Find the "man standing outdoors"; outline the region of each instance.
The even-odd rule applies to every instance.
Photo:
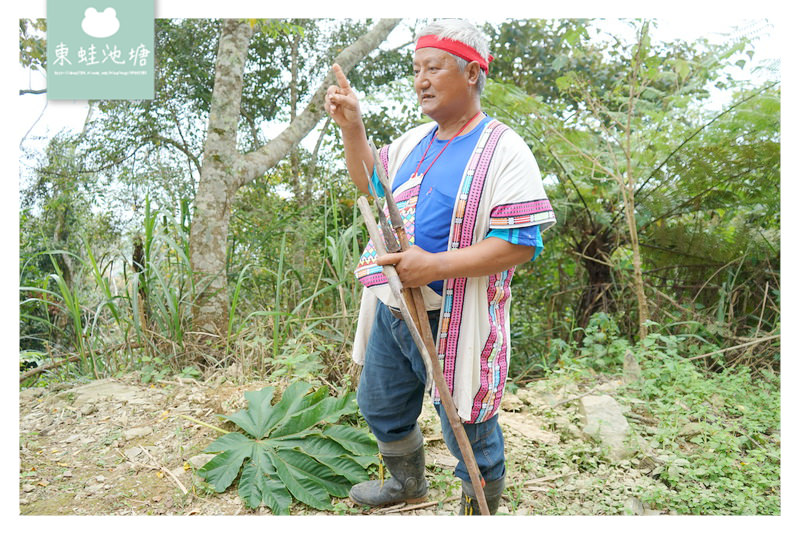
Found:
[[[391,478],[382,483],[376,480],[354,485],[349,496],[358,504],[373,506],[424,500],[427,492],[422,434],[417,424],[424,398],[426,373],[423,361],[401,316],[382,272],[382,265],[394,264],[404,287],[422,287],[432,331],[436,334],[437,354],[485,484],[484,491],[491,513],[496,513],[505,484],[504,441],[497,414],[505,383],[510,355],[509,305],[511,298],[510,283],[516,266],[536,258],[542,247],[541,233],[556,221],[543,187],[537,163],[528,146],[513,130],[481,112],[480,99],[491,59],[486,38],[472,24],[461,20],[441,20],[428,25],[418,35],[414,60],[414,86],[422,112],[433,121],[413,128],[379,151],[379,161],[373,161],[356,96],[338,65],[332,66],[339,84],[328,88],[324,107],[341,129],[347,168],[355,186],[367,194],[370,180],[380,195],[384,193],[375,173],[369,180],[362,163],[373,169],[380,163],[386,171],[412,247],[406,251],[377,258],[370,242],[355,272],[364,287],[352,357],[363,366],[357,394],[359,407],[376,439]],[[459,461],[454,474],[462,480],[461,514],[479,514],[475,491],[435,388],[432,393],[448,449]]]

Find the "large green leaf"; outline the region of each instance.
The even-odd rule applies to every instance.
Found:
[[[319,484],[314,482],[312,478],[301,473],[303,472],[294,472],[286,462],[273,453],[269,456],[274,462],[280,478],[294,497],[306,504],[318,509],[326,510],[331,507],[328,492]]]
[[[328,397],[308,406],[286,418],[284,422],[271,433],[271,436],[276,437],[295,434],[299,433],[321,422],[333,422],[337,420],[342,416],[353,412],[354,402],[353,404],[354,393],[350,393],[340,398]]]
[[[258,447],[258,451],[243,468],[239,485],[239,495],[249,508],[256,508],[263,502],[277,514],[287,514],[292,500],[291,496],[282,482],[276,476],[277,472],[268,456],[266,447],[261,443]]]
[[[368,479],[365,469],[378,462],[375,455],[353,457],[351,453],[340,444],[334,440],[317,433],[308,435],[300,439],[280,439],[280,446],[285,448],[299,450],[309,454],[338,474],[345,477],[353,483],[358,483]]]
[[[261,439],[267,433],[270,416],[273,411],[271,406],[271,402],[274,392],[274,387],[266,387],[258,391],[248,391],[244,394],[249,405],[248,409],[240,411],[232,415],[225,418],[235,423],[254,438]]]
[[[208,453],[221,452],[202,467],[201,471],[206,479],[214,488],[218,492],[224,492],[236,478],[244,461],[253,456],[253,442],[240,433],[229,433],[222,436],[205,450]]]
[[[303,382],[295,382],[288,387],[284,392],[280,402],[274,406],[266,423],[268,430],[284,422],[288,416],[295,412],[300,408],[300,404],[304,402],[308,403],[314,400],[313,395],[305,396],[312,386]]]
[[[371,435],[364,431],[348,426],[329,426],[324,429],[322,433],[325,436],[333,439],[355,455],[377,455],[377,446]]]
[[[287,387],[279,401],[273,405],[274,388],[270,387],[244,393],[249,407],[232,415],[222,417],[237,425],[246,433],[232,432],[222,436],[207,447],[206,452],[219,454],[200,469],[199,473],[219,492],[226,490],[239,476],[238,493],[247,507],[254,508],[264,504],[277,514],[287,514],[293,498],[317,509],[331,509],[330,497],[345,497],[351,485],[367,479],[366,469],[377,460],[377,444],[365,429],[333,424],[342,416],[356,412],[355,394],[351,392],[337,398],[328,396],[326,387],[312,392],[309,384],[298,382]]]

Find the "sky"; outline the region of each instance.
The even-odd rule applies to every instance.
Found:
[[[412,18],[461,16],[475,20],[486,18],[481,6],[491,5],[492,14],[499,13],[505,18],[559,18],[563,17],[606,18],[656,17],[660,21],[656,36],[666,40],[677,38],[689,40],[702,36],[718,40],[743,20],[769,20],[773,27],[757,45],[757,59],[782,58],[782,93],[797,96],[797,58],[783,51],[797,48],[797,40],[792,33],[789,3],[784,0],[738,1],[674,0],[670,2],[655,2],[616,0],[604,2],[574,1],[544,3],[503,0],[492,0],[491,4],[474,4],[464,12],[465,1],[445,0],[436,1],[409,0],[381,5],[363,0],[344,2],[266,2],[262,0],[156,0],[156,17],[245,17],[250,18],[399,16]],[[3,81],[4,133],[0,163],[4,171],[4,190],[0,197],[0,214],[3,225],[1,248],[6,261],[2,262],[4,284],[0,284],[0,300],[6,313],[1,337],[8,342],[4,360],[15,367],[18,301],[18,194],[17,187],[19,147],[20,140],[36,121],[46,102],[46,96],[18,96],[18,90],[29,86],[29,80],[20,70],[18,63],[18,18],[45,17],[46,0],[28,0],[8,3],[14,16],[0,17],[0,56],[8,81]],[[63,127],[81,127],[87,109],[82,102],[49,102],[44,114],[30,135],[51,135]],[[797,197],[795,150],[784,150],[782,169],[782,221],[785,234],[790,234],[798,222],[790,202]],[[784,475],[782,485],[784,503],[783,514],[779,521],[768,523],[777,531],[799,513],[791,502],[798,501],[794,474],[797,470],[796,454],[783,454]],[[789,276],[782,278],[783,321],[793,324],[796,318],[797,282]],[[13,461],[4,461],[4,478],[12,491],[11,498],[5,498],[9,513],[19,519],[13,494],[18,492],[18,465]],[[796,426],[784,407],[783,450],[797,450]],[[785,146],[797,146],[797,130],[793,120],[782,120],[782,141]],[[7,405],[15,406],[16,370],[2,373],[8,380],[5,390],[11,397]],[[794,249],[783,246],[783,269],[792,272],[796,265]],[[783,333],[784,354],[794,352],[796,338],[790,326]],[[783,117],[796,117],[796,98],[782,98]],[[783,377],[795,377],[797,367],[793,357],[783,357]],[[728,527],[763,527],[764,523],[738,517],[735,523],[728,522]],[[648,529],[673,530],[675,524],[667,521],[648,520]],[[796,387],[785,387],[783,404],[791,406],[797,401]],[[18,439],[5,439],[7,457],[18,456]],[[31,79],[30,83],[33,88],[44,87],[43,80]],[[642,526],[615,522],[615,528]],[[126,527],[116,521],[113,527]]]

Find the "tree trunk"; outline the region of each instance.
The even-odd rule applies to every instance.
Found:
[[[626,160],[626,179],[619,181],[625,207],[625,212],[632,252],[634,287],[637,299],[639,315],[639,339],[643,340],[647,334],[647,323],[650,319],[647,299],[644,290],[641,256],[638,238],[638,229],[635,214],[635,201],[636,179],[633,171],[631,146],[632,128],[632,119],[636,103],[646,84],[639,85],[640,81],[638,76],[639,70],[642,66],[643,44],[647,38],[648,26],[646,22],[640,31],[629,87],[629,97],[624,149]]]
[[[70,232],[70,225],[68,221],[70,217],[70,198],[67,194],[63,194],[63,201],[56,209],[56,221],[53,238],[54,248],[58,250],[68,250],[68,243]],[[73,289],[73,263],[71,257],[67,254],[55,254],[54,257],[61,270],[61,276],[69,289]]]
[[[290,53],[290,123],[297,119],[298,96],[298,72],[299,50],[300,40],[301,36],[298,31],[292,38]],[[292,187],[295,198],[300,198],[300,162],[297,148],[296,147],[290,151],[290,160]]]
[[[336,82],[330,72],[315,93],[306,109],[295,118],[283,132],[260,148],[244,155],[238,153],[236,143],[245,63],[253,29],[247,21],[227,20],[223,22],[215,68],[215,77],[201,173],[195,201],[195,210],[190,237],[190,261],[195,276],[196,296],[193,311],[193,330],[223,336],[227,334],[229,306],[226,265],[227,238],[232,200],[238,189],[264,174],[288,154],[313,128],[324,114],[323,99],[328,86]],[[340,65],[345,73],[379,45],[401,20],[385,19],[378,22],[375,27],[341,52],[334,61]]]
[[[639,314],[639,339],[642,340],[647,336],[647,323],[650,319],[648,304],[644,288],[641,256],[638,238],[638,234],[635,217],[634,192],[631,187],[623,194],[626,196],[625,203],[626,218],[629,232],[629,238],[631,243],[634,284],[634,289],[636,294]]]
[[[585,237],[579,243],[578,252],[582,263],[588,275],[587,283],[581,295],[576,314],[578,327],[585,328],[593,314],[601,311],[608,312],[613,311],[614,298],[609,292],[612,285],[612,267],[609,262],[610,257],[617,245],[616,239],[612,239],[611,232],[607,228],[597,232],[587,228],[585,232]]]
[[[195,202],[195,210],[190,235],[190,261],[198,292],[193,311],[194,330],[223,336],[227,331],[227,312],[228,308],[227,279],[225,264],[230,207],[235,190],[235,171],[238,154],[236,143],[245,63],[253,29],[249,23],[236,20],[227,20],[223,22],[215,68],[215,77],[201,172]]]

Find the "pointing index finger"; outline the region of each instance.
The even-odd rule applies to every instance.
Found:
[[[344,73],[341,68],[338,64],[334,64],[332,68],[334,74],[336,78],[338,85],[343,89],[350,89],[349,83]]]

